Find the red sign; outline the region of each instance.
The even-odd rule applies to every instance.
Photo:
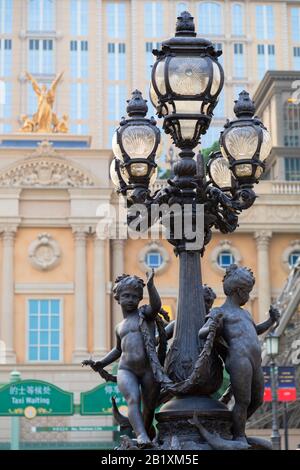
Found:
[[[263,397],[264,402],[271,402],[272,400],[272,393],[271,388],[267,387],[265,387],[264,392],[264,399]]]
[[[296,388],[280,388],[282,389],[278,389],[278,400],[282,402],[287,402],[294,401],[297,399],[296,392]]]

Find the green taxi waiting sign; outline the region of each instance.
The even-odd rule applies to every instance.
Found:
[[[22,380],[20,381],[8,384],[0,388],[0,416],[24,416],[30,419],[37,416],[74,415],[74,397],[73,393],[65,391],[50,383],[38,380]]]
[[[121,412],[127,411],[127,404],[125,400],[121,394],[116,383],[109,382],[100,385],[91,390],[86,392],[82,392],[80,398],[80,415],[112,415],[112,405],[111,398],[114,397],[119,410]]]

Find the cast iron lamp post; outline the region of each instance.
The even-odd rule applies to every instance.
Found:
[[[274,450],[281,450],[281,437],[279,432],[278,419],[278,408],[277,387],[278,389],[277,373],[275,359],[279,352],[279,337],[271,333],[265,337],[267,352],[271,359],[270,366],[271,381],[272,397],[272,432],[271,439],[272,445]]]
[[[198,332],[205,322],[205,310],[200,263],[200,256],[204,251],[204,245],[210,241],[212,227],[224,233],[233,232],[237,226],[239,213],[253,204],[256,197],[253,186],[259,179],[264,169],[264,161],[271,148],[270,136],[258,118],[254,117],[254,105],[246,91],[242,92],[235,104],[236,119],[227,123],[220,139],[221,151],[211,154],[206,177],[202,155],[195,160],[194,148],[200,143],[201,136],[208,130],[224,81],[224,73],[218,59],[222,52],[216,50],[210,41],[196,37],[193,19],[188,12],[183,12],[178,19],[175,37],[162,43],[162,50],[153,52],[157,59],[153,67],[150,91],[150,97],[159,117],[163,117],[163,128],[180,150],[179,159],[174,166],[174,175],[165,187],[151,195],[149,189],[150,179],[155,167],[155,154],[159,139],[154,122],[145,118],[146,102],[142,106],[140,93],[138,103],[134,98],[129,102],[128,114],[142,120],[146,130],[140,131],[139,138],[147,140],[129,148],[125,140],[125,129],[130,129],[129,120],[122,120],[113,140],[113,148],[116,158],[113,163],[113,178],[120,192],[129,195],[128,207],[134,202],[143,203],[149,213],[154,204],[165,204],[170,207],[176,202],[181,208],[181,223],[184,224],[186,211],[192,209],[192,225],[196,227],[196,214],[199,207],[203,207],[204,217],[201,229],[204,233],[203,244],[190,250],[188,244],[192,241],[184,234],[179,239],[171,233],[168,240],[175,248],[175,252],[179,257],[180,272],[175,333],[165,364],[165,371],[174,383],[186,380],[191,374],[202,347]],[[193,407],[201,395],[210,395],[216,391],[213,381],[204,389],[195,389]],[[183,398],[176,403],[183,414],[190,405]],[[140,149],[137,157],[135,148]]]

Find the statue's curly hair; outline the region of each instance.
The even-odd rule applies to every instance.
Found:
[[[122,274],[116,278],[115,283],[113,289],[114,298],[118,301],[119,301],[120,294],[123,289],[127,288],[131,288],[136,290],[141,300],[143,297],[143,289],[145,285],[144,280],[135,275],[132,276],[127,274]]]
[[[203,286],[203,294],[205,303],[209,303],[213,302],[216,298],[216,294],[213,289],[209,286],[205,284]]]
[[[225,295],[233,295],[239,287],[241,290],[243,287],[252,288],[255,283],[255,278],[253,272],[249,269],[245,267],[240,267],[235,264],[231,264],[226,270],[223,280],[223,288]]]

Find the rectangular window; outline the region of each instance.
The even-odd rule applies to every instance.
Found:
[[[258,39],[267,39],[265,40],[273,39],[275,35],[274,28],[274,17],[273,6],[269,5],[256,5],[256,34]]]
[[[108,43],[108,78],[111,80],[125,80],[126,76],[126,47],[125,43]]]
[[[0,34],[12,33],[13,8],[13,0],[0,0]]]
[[[88,75],[88,41],[78,41],[72,40],[70,43],[71,65],[71,74],[72,78],[86,78]]]
[[[12,40],[10,39],[0,39],[0,76],[4,76],[6,77],[11,75],[12,73]]]
[[[126,34],[126,7],[125,3],[111,3],[111,2],[106,5],[106,17],[107,31],[108,37],[113,38],[125,38]]]
[[[244,9],[243,5],[239,4],[233,4],[232,7],[232,34],[236,36],[240,36],[244,34]]]
[[[28,0],[28,31],[55,31],[55,0]]]
[[[267,70],[275,70],[276,68],[276,64],[275,45],[270,45],[272,44],[264,45],[262,44],[257,46],[258,58],[258,75],[259,79],[262,79]]]
[[[127,91],[125,85],[110,85],[108,88],[108,120],[119,121],[122,115],[124,115],[126,108]]]
[[[0,83],[1,84],[0,91],[0,118],[4,119],[8,119],[12,117],[12,82],[2,81]]]
[[[72,83],[71,86],[71,116],[70,116],[72,120],[88,120],[88,83]]]
[[[294,157],[290,157],[292,158],[286,158],[284,159],[285,163],[285,179],[288,181],[300,181],[300,158]],[[299,146],[299,141],[298,144]]]
[[[198,5],[198,30],[200,34],[204,34],[221,35],[223,34],[223,23],[222,19],[224,15],[222,10],[222,6],[219,4],[211,2],[205,2]]]
[[[163,33],[163,7],[162,3],[152,2],[146,2],[144,5],[144,17],[145,21],[144,23],[145,37],[160,37]]]
[[[238,44],[234,44],[234,51],[233,72],[233,76],[236,78],[241,78],[245,76],[245,68],[244,49],[244,45],[239,43]]]
[[[300,70],[300,47],[294,47],[293,50],[293,66],[294,70]]]
[[[31,73],[44,74],[52,74],[55,72],[54,67],[54,59],[53,40],[46,39],[42,40],[34,39],[29,39],[29,54],[28,58],[29,62],[28,66]]]
[[[58,299],[30,299],[28,302],[28,361],[58,361],[62,359],[61,343],[62,337],[62,322],[61,301]]]
[[[71,34],[75,36],[83,36],[88,34],[88,0],[71,0],[70,6],[71,8]]]
[[[292,35],[292,39],[295,41],[300,41],[300,8],[293,7],[295,8],[291,8],[291,21]]]

